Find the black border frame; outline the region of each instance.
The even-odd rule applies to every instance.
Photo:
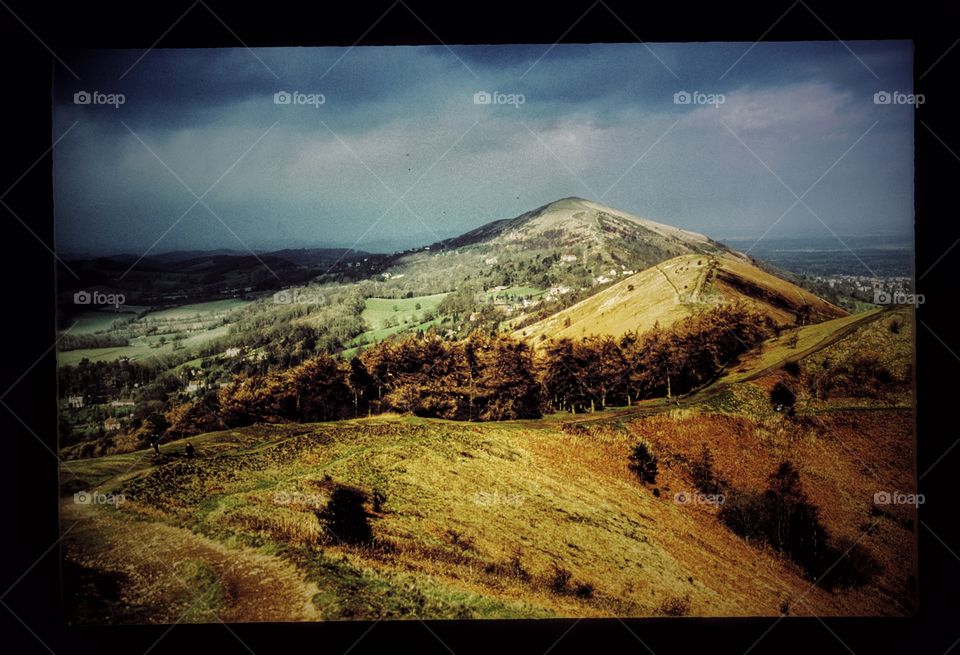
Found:
[[[948,450],[958,440],[951,383],[960,376],[960,341],[954,341],[951,264],[960,257],[960,248],[953,249],[917,285],[928,301],[917,311],[918,472],[940,463],[919,484],[928,501],[919,510],[920,609],[912,619],[792,618],[783,621],[751,647],[777,619],[677,619],[605,620],[340,622],[312,624],[251,624],[166,626],[66,627],[61,616],[57,505],[56,429],[54,332],[54,259],[36,239],[52,245],[52,170],[50,154],[40,157],[51,144],[51,78],[59,64],[51,53],[75,47],[148,47],[160,39],[159,47],[235,47],[239,35],[247,45],[354,45],[407,44],[468,43],[553,43],[565,33],[563,42],[611,42],[636,40],[624,24],[648,41],[807,40],[890,38],[915,40],[915,70],[916,90],[927,97],[916,122],[916,271],[923,274],[960,238],[960,224],[953,219],[952,181],[960,171],[960,135],[950,91],[960,60],[960,25],[954,8],[920,2],[882,8],[866,1],[842,4],[808,0],[739,6],[716,3],[646,3],[584,0],[567,4],[490,1],[467,5],[390,0],[336,6],[285,2],[248,6],[217,0],[140,4],[107,1],[63,5],[2,0],[0,22],[6,135],[0,193],[15,182],[32,162],[39,161],[2,202],[4,307],[8,316],[0,400],[18,415],[0,406],[5,471],[3,565],[0,577],[0,642],[9,653],[104,653],[157,653],[211,647],[220,652],[268,653],[296,648],[335,653],[396,649],[459,654],[477,651],[534,652],[722,652],[914,652],[941,655],[960,642],[956,583],[960,569],[960,539],[954,543],[952,474],[960,449]],[[173,29],[163,32],[193,6]]]

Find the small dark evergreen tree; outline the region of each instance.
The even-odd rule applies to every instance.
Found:
[[[639,442],[634,448],[629,458],[629,468],[635,472],[642,482],[647,483],[655,483],[658,472],[658,462],[657,458],[651,451],[648,445],[644,442]]]

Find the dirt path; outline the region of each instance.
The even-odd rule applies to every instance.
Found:
[[[797,361],[834,344],[850,335],[857,330],[887,315],[886,312],[881,311],[871,315],[867,315],[836,330],[828,336],[810,347],[793,353],[789,356],[768,366],[753,372],[747,376],[736,381],[741,382],[753,380],[763,376],[781,367],[789,361]]]
[[[315,584],[306,582],[295,566],[278,558],[245,548],[233,549],[183,528],[177,528],[162,523],[139,521],[109,506],[75,504],[70,497],[61,503],[61,526],[70,532],[63,538],[64,560],[82,570],[93,570],[119,580],[112,597],[98,598],[99,604],[111,608],[113,614],[128,614],[143,622],[164,623],[208,621],[239,622],[267,622],[313,621],[322,619],[311,598],[319,591]]]
[[[644,401],[634,406],[603,411],[588,415],[572,415],[569,419],[565,418],[554,422],[569,425],[616,419],[626,417],[651,415],[682,407],[698,404],[715,397],[732,384],[751,381],[764,376],[783,366],[786,362],[799,360],[834,344],[866,325],[885,316],[887,312],[877,312],[843,326],[812,346],[800,351],[791,352],[789,356],[755,371],[733,382],[717,381],[668,403],[662,398]]]

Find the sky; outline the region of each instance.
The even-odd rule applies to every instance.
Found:
[[[55,238],[59,254],[152,254],[180,250],[346,247],[379,252],[428,244],[572,195],[718,238],[893,236],[910,240],[913,228],[913,148],[912,45],[908,41],[779,43],[562,44],[558,45],[72,51],[64,59],[76,76],[59,67],[53,91]]]

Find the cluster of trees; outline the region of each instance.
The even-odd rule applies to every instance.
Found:
[[[722,306],[666,329],[656,328],[643,335],[629,334],[620,339],[600,337],[552,342],[537,354],[529,345],[504,334],[473,333],[463,340],[449,340],[431,332],[390,340],[368,347],[347,363],[322,353],[292,368],[239,377],[229,384],[168,412],[168,434],[178,436],[260,422],[334,420],[390,411],[450,419],[483,421],[536,418],[549,411],[584,411],[692,389],[714,377],[728,361],[759,343],[772,329],[767,319],[742,307]]]
[[[880,565],[867,548],[846,538],[839,538],[832,535],[820,518],[820,509],[810,501],[803,489],[798,469],[789,460],[783,462],[769,476],[767,489],[761,493],[743,490],[731,491],[718,516],[722,523],[739,536],[757,543],[765,543],[777,551],[786,555],[800,566],[808,577],[827,590],[857,587],[867,584],[880,570]]]
[[[664,329],[657,326],[642,335],[631,332],[618,339],[610,337],[590,337],[577,341],[564,339],[552,342],[546,346],[540,369],[540,378],[552,410],[575,412],[631,403],[639,399],[685,393],[713,379],[730,360],[756,346],[771,334],[773,326],[769,319],[740,305],[722,305]]]
[[[541,399],[532,349],[525,343],[502,334],[492,336],[474,333],[464,340],[449,341],[432,334],[381,343],[361,353],[350,365],[350,385],[355,391],[355,402],[360,411],[403,411],[421,415],[463,420],[497,420],[540,417]]]
[[[447,341],[432,333],[382,343],[365,351],[347,363],[322,354],[286,371],[272,371],[263,375],[238,377],[229,385],[208,393],[196,400],[177,406],[167,414],[169,436],[177,438],[204,431],[264,422],[334,420],[390,411],[410,412],[418,415],[463,420],[496,420],[539,417],[541,411],[539,385],[534,375],[533,354],[528,345],[505,336],[487,336],[476,334],[463,341]]]
[[[161,367],[155,362],[142,363],[121,359],[110,361],[92,362],[85,357],[77,366],[63,366],[58,369],[58,384],[60,396],[83,395],[87,398],[87,402],[101,402],[106,399],[132,394],[134,389],[142,387],[152,382],[160,375]]]
[[[264,356],[257,370],[249,373],[261,373],[274,368],[283,368],[300,364],[316,354],[330,354],[343,350],[351,339],[368,329],[360,315],[364,307],[364,296],[360,290],[330,287],[309,287],[302,291],[305,296],[316,298],[316,303],[277,304],[270,300],[249,305],[242,310],[241,318],[232,325],[228,336],[211,342],[199,350],[200,356],[213,356],[231,347],[244,347],[250,349],[262,349]]]
[[[807,370],[807,386],[811,394],[817,398],[824,400],[836,395],[857,397],[876,398],[908,388],[910,381],[910,375],[896,376],[885,363],[879,353],[874,351],[857,352],[841,361],[832,362],[828,359],[824,360],[819,368]]]
[[[179,438],[206,431],[249,425],[257,422],[314,421],[338,420],[353,415],[350,391],[342,364],[328,355],[322,354],[288,370],[271,372],[256,376],[239,376],[229,385],[209,390],[197,399],[176,406],[164,415],[168,425],[165,431],[169,437]]]

